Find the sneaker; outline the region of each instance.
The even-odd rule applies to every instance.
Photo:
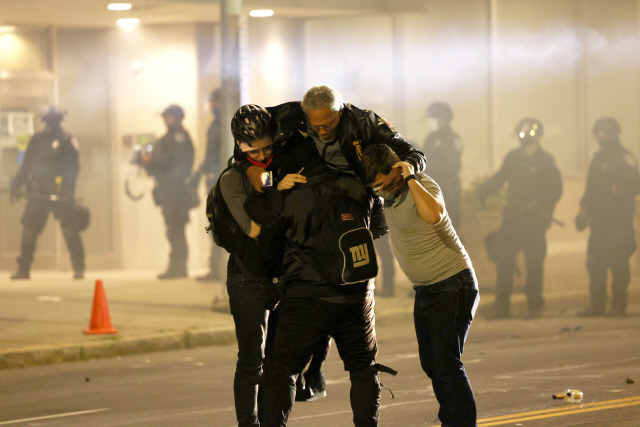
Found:
[[[313,376],[306,373],[298,376],[299,380],[296,383],[296,401],[314,401],[326,397],[326,384],[322,372],[319,372]],[[300,377],[304,377],[301,381]]]
[[[524,319],[534,319],[541,318],[542,316],[542,310],[540,309],[529,309],[523,316]]]
[[[158,280],[164,280],[173,279],[184,278],[188,277],[186,272],[181,272],[170,270],[168,270],[164,273],[160,274],[157,276]]]
[[[22,270],[18,270],[17,272],[13,274],[10,278],[13,280],[17,280],[30,279],[30,277],[29,272],[26,272]]]
[[[591,306],[590,306],[585,309],[575,314],[579,317],[600,317],[605,315],[605,313],[604,309],[597,309]]]

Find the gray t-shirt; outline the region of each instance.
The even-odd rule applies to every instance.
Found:
[[[400,194],[393,200],[385,200],[385,216],[390,235],[393,250],[400,267],[412,283],[417,286],[430,285],[446,279],[467,268],[472,268],[472,263],[467,253],[450,221],[448,214],[437,224],[429,225],[419,216],[415,202],[409,189],[406,185],[400,190]],[[441,190],[434,180],[422,173],[416,173],[419,182],[434,198],[442,198]]]
[[[333,142],[326,143],[316,136],[312,136],[319,153],[330,168],[347,173],[355,174],[344,155],[344,154],[339,143],[335,138]]]
[[[231,168],[220,177],[220,188],[224,199],[232,215],[245,233],[249,236],[251,229],[251,220],[245,211],[244,207],[244,203],[248,196],[251,192],[252,188],[248,180],[239,172],[235,168]]]

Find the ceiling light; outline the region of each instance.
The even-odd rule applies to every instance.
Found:
[[[124,18],[122,19],[118,19],[116,23],[118,26],[125,27],[132,27],[139,24],[139,19],[135,18]]]
[[[272,10],[253,10],[248,14],[252,17],[269,17],[274,15],[274,11]]]
[[[128,3],[112,3],[108,5],[108,10],[120,11],[125,10],[129,10],[132,8],[132,4]]]
[[[0,33],[5,33],[14,32],[16,28],[13,26],[0,26]]]

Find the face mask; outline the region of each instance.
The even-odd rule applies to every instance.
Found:
[[[440,127],[439,124],[439,122],[437,118],[429,118],[428,121],[428,125],[431,131],[434,132],[438,131]]]
[[[387,200],[393,200],[396,196],[397,190],[387,191],[385,191],[381,190],[381,185],[379,185],[372,188],[374,194],[377,196]]]

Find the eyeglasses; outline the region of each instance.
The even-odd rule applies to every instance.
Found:
[[[247,155],[253,158],[258,157],[262,154],[268,156],[272,153],[274,149],[274,145],[272,144],[262,148],[251,150],[247,152]]]
[[[310,129],[314,131],[314,132],[318,132],[321,130],[328,131],[332,130],[337,126],[339,122],[340,114],[341,113],[337,112],[332,120],[328,123],[324,125],[318,126],[311,126],[310,124]]]

